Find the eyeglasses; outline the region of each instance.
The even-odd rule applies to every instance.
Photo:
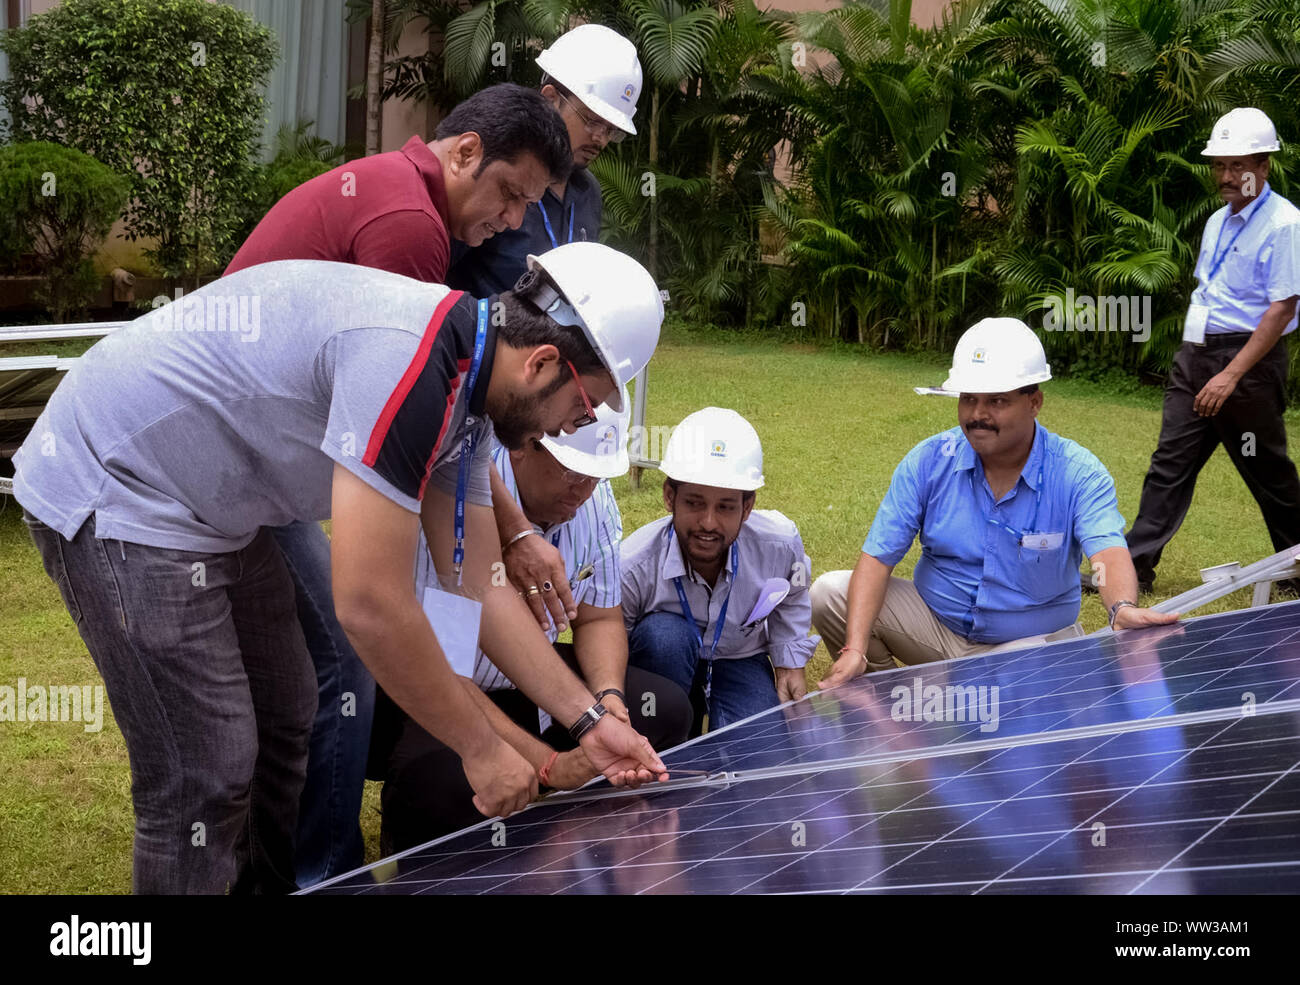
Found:
[[[571,470],[561,465],[558,459],[537,439],[533,439],[534,450],[538,452],[545,452],[558,469],[566,483],[571,486],[580,486],[584,484],[594,484],[599,481],[599,477]]]
[[[616,144],[621,142],[626,135],[624,131],[604,120],[590,116],[575,99],[571,99],[563,93],[559,97],[571,107],[592,137],[599,139],[603,137],[610,143]]]
[[[586,416],[575,420],[573,424],[575,428],[587,426],[595,423],[596,419],[593,407],[576,371],[571,361],[565,360],[566,364],[570,369],[582,400],[586,411]]]
[[[1257,165],[1251,164],[1246,164],[1235,162],[1228,164],[1216,161],[1209,166],[1212,172],[1218,174],[1226,171],[1235,176],[1239,176],[1248,171],[1253,171]]]

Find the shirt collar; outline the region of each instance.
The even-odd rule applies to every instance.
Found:
[[[1021,477],[1031,489],[1038,492],[1038,475],[1045,453],[1045,428],[1035,420],[1035,436],[1031,451],[1022,470]],[[953,471],[971,470],[975,467],[977,456],[969,442],[959,428],[957,433],[961,438],[954,455]]]
[[[411,137],[399,151],[414,164],[423,179],[431,200],[444,223],[449,228],[449,207],[442,168],[439,160],[422,139],[417,135]]]
[[[1265,201],[1269,194],[1269,185],[1266,180],[1259,195],[1235,214],[1231,212],[1230,206],[1227,207],[1229,210],[1227,218],[1240,218],[1244,223],[1249,221],[1251,216],[1260,204]]]

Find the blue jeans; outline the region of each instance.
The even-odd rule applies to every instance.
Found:
[[[375,701],[375,681],[361,661],[336,618],[332,599],[329,539],[317,523],[299,522],[273,530],[295,585],[298,616],[315,671],[318,688],[318,707],[311,735],[305,787],[302,792],[296,841],[295,868],[298,884],[304,888],[363,865],[364,847],[359,820]]]
[[[32,537],[101,676],[129,752],[135,825],[132,878],[134,893],[282,893],[294,889],[293,843],[316,697],[311,665],[294,610],[293,586],[278,548],[264,529],[242,550],[216,555],[96,539],[93,515],[70,541],[25,513]]]
[[[697,717],[691,734],[699,734],[704,706],[704,694],[707,666],[699,657],[700,648],[696,634],[684,618],[676,613],[660,611],[647,614],[633,628],[629,636],[629,665],[669,678],[690,695]],[[710,729],[715,730],[779,705],[771,662],[765,653],[747,658],[715,660],[713,668],[711,694],[707,707]]]

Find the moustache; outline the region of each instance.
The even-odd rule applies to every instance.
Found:
[[[966,426],[966,431],[985,430],[995,433],[997,433],[998,429],[992,425],[974,422]]]

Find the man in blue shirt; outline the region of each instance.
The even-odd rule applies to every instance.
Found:
[[[865,542],[856,570],[824,573],[811,587],[813,622],[837,658],[821,687],[832,687],[868,671],[984,653],[1073,636],[1080,605],[1079,566],[1084,553],[1104,575],[1100,589],[1114,628],[1125,629],[1173,622],[1178,617],[1136,607],[1136,577],[1124,538],[1112,478],[1098,459],[1078,444],[1049,432],[1035,420],[1044,400],[1039,384],[1052,378],[1040,341],[1024,323],[1008,318],[989,318],[974,325],[958,342],[950,375],[939,392],[958,396],[958,427],[926,439],[912,449],[897,468]],[[893,568],[906,555],[918,533],[923,547],[912,581],[891,576]]]
[[[1126,537],[1143,590],[1150,590],[1163,549],[1179,528],[1190,506],[1199,472],[1221,442],[1262,511],[1275,551],[1300,544],[1300,477],[1289,456],[1283,415],[1289,359],[1284,337],[1297,327],[1296,308],[1300,290],[1300,209],[1268,187],[1269,153],[1279,149],[1276,131],[1267,116],[1256,108],[1237,108],[1217,121],[1203,154],[1213,158],[1212,172],[1225,205],[1207,220],[1195,273],[1198,283],[1189,304],[1182,345],[1175,356],[1167,383],[1160,436],[1144,482],[1138,515]]]

